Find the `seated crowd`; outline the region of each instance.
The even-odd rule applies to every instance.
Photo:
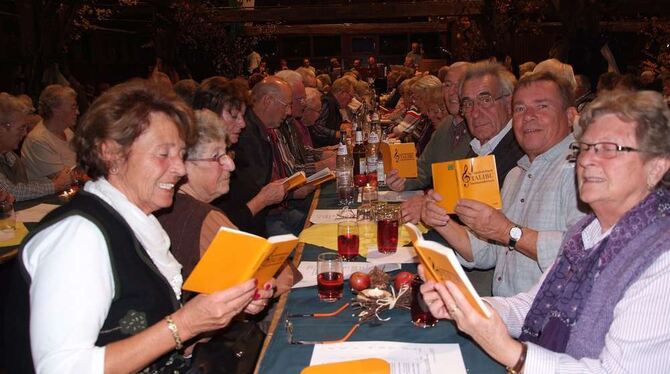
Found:
[[[10,369],[19,372],[187,372],[204,361],[198,347],[215,344],[230,327],[250,319],[262,326],[273,313],[272,304],[302,276],[289,261],[270,283],[258,285],[252,280],[210,295],[182,294],[182,285],[222,225],[266,237],[288,233],[299,234],[305,223],[315,187],[310,184],[288,191],[284,179],[301,170],[309,176],[325,168],[335,169],[337,146],[343,138],[351,138],[363,110],[377,110],[373,81],[380,78],[373,56],[364,69],[360,60],[347,72],[335,61],[322,75],[306,61],[296,70],[283,69],[270,76],[263,69],[247,78],[210,77],[200,82],[184,80],[172,84],[168,76],[155,71],[148,80],[136,79],[106,89],[79,118],[76,91],[64,85],[49,85],[40,93],[37,112],[25,98],[0,92],[0,200],[21,201],[47,196],[80,185],[82,190],[68,203],[48,214],[22,243],[9,297],[14,309],[4,318]],[[433,74],[415,72],[417,53],[414,49],[405,66],[392,67],[386,77],[388,90],[379,103],[385,136],[416,144],[418,177],[402,178],[395,169],[386,175],[387,188],[396,191],[423,191],[402,204],[403,221],[428,225],[434,238],[447,242],[465,268],[494,269],[487,302],[495,312],[488,320],[475,313],[454,284],[427,282],[420,288],[431,311],[438,318],[451,319],[497,361],[517,372],[662,372],[670,366],[670,326],[662,321],[670,311],[666,298],[670,297],[670,111],[663,94],[641,89],[621,76],[604,75],[595,92],[587,78],[574,73],[571,66],[555,60],[522,64],[519,78],[497,61],[455,62]],[[460,199],[452,216],[437,204],[443,197],[433,190],[432,163],[495,154],[503,206],[501,211],[474,200]]]

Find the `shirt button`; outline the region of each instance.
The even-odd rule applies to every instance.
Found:
[[[528,174],[528,178],[531,179],[532,178],[532,174]]]
[[[502,281],[502,277],[499,276],[497,279],[498,282],[501,282]]]
[[[519,200],[521,201],[519,202],[524,203],[525,201],[525,199],[523,198]]]

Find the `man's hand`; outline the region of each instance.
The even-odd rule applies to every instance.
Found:
[[[397,174],[399,173],[398,169],[392,169],[386,176],[386,184],[391,190],[399,192],[404,191],[405,187],[406,179],[407,178],[401,177]]]
[[[418,195],[410,198],[401,204],[402,212],[402,216],[403,222],[410,222],[414,224],[418,224],[421,219],[422,208],[423,206],[424,195]]]
[[[311,184],[306,184],[301,187],[296,189],[293,193],[293,198],[296,199],[303,199],[305,198],[316,189],[316,186],[315,186]]]
[[[455,208],[455,213],[459,216],[460,220],[479,236],[485,239],[493,240],[504,244],[508,243],[509,231],[513,224],[502,212],[486,204],[474,200],[464,199],[460,199]]]
[[[437,202],[442,200],[442,198],[438,193],[431,189],[424,198],[423,203],[423,207],[421,215],[421,218],[424,223],[432,227],[443,227],[449,222],[450,218],[446,210],[439,206]]]
[[[279,181],[274,181],[264,186],[259,193],[262,197],[265,204],[263,205],[268,206],[280,203],[286,196],[286,187],[282,180],[277,180]]]
[[[65,168],[56,173],[52,178],[52,182],[54,186],[55,191],[59,192],[65,190],[69,188],[73,181],[70,172],[70,168]]]

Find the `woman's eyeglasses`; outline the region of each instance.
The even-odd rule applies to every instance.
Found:
[[[588,143],[580,142],[572,142],[569,147],[572,151],[575,158],[581,154],[587,152],[591,149],[593,149],[595,156],[604,159],[612,159],[622,152],[644,152],[644,151],[634,148],[626,146],[622,146],[611,142]]]
[[[235,155],[234,151],[228,151],[228,152],[220,155],[216,155],[212,157],[208,158],[189,158],[185,160],[188,161],[199,161],[216,162],[220,164],[220,165],[224,165],[225,163],[226,157],[231,158],[229,159],[234,160]]]

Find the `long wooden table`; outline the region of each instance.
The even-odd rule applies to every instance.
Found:
[[[332,311],[354,296],[348,291],[348,284],[345,283],[345,293],[343,299],[334,304],[319,302],[316,287],[296,289],[281,297],[273,319],[256,368],[256,373],[298,373],[309,364],[313,346],[289,344],[288,337],[284,324],[287,314],[301,314],[327,312]],[[421,343],[454,343],[459,344],[468,373],[504,373],[504,368],[495,362],[468,337],[460,333],[450,321],[441,321],[433,328],[422,329],[413,326],[409,320],[409,312],[405,310],[392,310],[384,317],[391,317],[390,321],[367,323],[363,324],[351,337],[348,341],[403,341]],[[295,338],[309,340],[329,340],[341,338],[352,326],[356,321],[350,309],[333,317],[319,319],[313,318],[301,318],[293,320]],[[315,208],[337,208],[337,198],[333,182],[316,191],[310,210],[310,216]],[[314,261],[318,253],[328,249],[309,244],[300,243],[293,260],[297,266],[302,259]],[[404,264],[402,269],[416,272],[416,264]],[[310,226],[308,218],[306,227]],[[449,372],[447,367],[444,372]]]

